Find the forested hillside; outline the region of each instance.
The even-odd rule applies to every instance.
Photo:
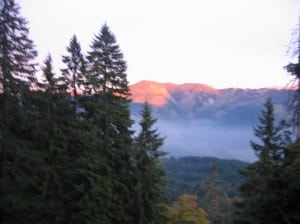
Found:
[[[233,215],[234,205],[240,198],[239,188],[244,179],[240,174],[240,171],[244,170],[248,164],[248,163],[235,160],[225,160],[209,157],[186,157],[176,158],[172,157],[167,159],[162,159],[162,164],[166,173],[166,194],[171,203],[177,202],[181,195],[187,194],[192,195],[197,195],[199,204],[208,212],[208,218],[212,221],[216,216],[223,220],[223,223],[232,223]]]
[[[176,201],[180,195],[185,194],[197,194],[200,198],[204,195],[205,187],[203,186],[205,181],[208,181],[210,177],[212,167],[216,167],[220,179],[220,183],[226,192],[227,195],[231,198],[237,197],[239,194],[238,188],[241,183],[243,179],[239,172],[245,168],[249,164],[241,161],[233,160],[227,160],[209,157],[191,157],[180,157],[178,158],[172,157],[161,160],[166,173],[166,177],[167,183],[166,190],[168,197],[171,201]]]

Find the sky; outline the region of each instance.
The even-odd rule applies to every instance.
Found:
[[[257,88],[273,86],[285,86],[291,78],[282,67],[294,60],[287,52],[289,43],[292,38],[293,30],[297,29],[300,13],[300,0],[294,0],[16,0],[21,8],[21,15],[27,19],[31,37],[36,45],[39,53],[38,60],[41,64],[49,52],[52,56],[57,74],[62,67],[61,57],[66,54],[66,49],[72,36],[76,34],[84,52],[88,52],[91,43],[95,35],[99,33],[102,26],[105,22],[114,34],[123,54],[128,66],[127,73],[130,84],[143,80],[178,83],[204,83],[216,88],[228,88],[232,87],[245,88]]]

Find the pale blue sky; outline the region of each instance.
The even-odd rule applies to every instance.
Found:
[[[22,8],[21,13],[29,21],[30,35],[35,42],[39,53],[39,59],[41,63],[49,51],[53,58],[57,71],[62,67],[61,57],[73,34],[77,35],[84,51],[87,52],[94,35],[99,32],[102,25],[106,22],[116,37],[128,65],[128,79],[131,84],[141,80],[149,80],[179,83],[194,82],[208,84],[216,88],[238,87],[245,88],[256,88],[270,86],[284,86],[290,78],[283,69],[290,59],[286,54],[287,46],[291,38],[292,30],[296,28],[300,11],[300,0],[173,0],[17,0]]]

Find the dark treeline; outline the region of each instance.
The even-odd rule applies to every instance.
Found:
[[[209,220],[213,223],[225,223],[229,224],[233,222],[234,203],[238,201],[240,197],[239,188],[240,185],[244,179],[239,173],[239,170],[245,169],[249,164],[245,162],[234,160],[227,160],[208,157],[190,157],[173,158],[175,157],[162,159],[162,164],[165,170],[167,179],[166,192],[168,199],[173,202],[177,201],[181,195],[188,194],[196,195],[198,199],[198,204],[207,212]]]
[[[299,213],[300,205],[299,201],[300,181],[300,149],[299,140],[292,142],[292,133],[290,127],[285,120],[276,122],[272,101],[268,98],[259,118],[259,123],[254,129],[255,136],[260,140],[257,142],[251,141],[251,146],[259,159],[240,172],[245,177],[245,181],[241,185],[240,189],[241,193],[241,199],[236,205],[236,209],[235,223],[299,223],[300,219]]]
[[[267,100],[254,132],[260,142],[250,142],[259,159],[242,170],[243,181],[233,205],[230,195],[215,164],[211,166],[207,176],[202,179],[202,192],[187,192],[195,195],[182,194],[174,204],[166,204],[164,173],[160,160],[165,153],[160,150],[164,140],[155,128],[156,119],[152,115],[151,107],[145,103],[140,113],[140,131],[135,134],[131,128],[133,122],[130,118],[130,95],[126,71],[126,62],[113,34],[107,25],[103,25],[90,44],[90,50],[86,53],[81,50],[80,44],[75,35],[71,39],[62,58],[64,66],[59,74],[54,73],[51,55],[47,56],[41,68],[35,63],[37,54],[33,41],[28,38],[28,29],[26,21],[19,13],[19,7],[14,0],[0,0],[0,173],[0,215],[1,223],[99,223],[103,224],[134,223],[142,224],[161,223],[214,223],[300,223],[300,141],[299,121],[300,89],[300,51],[298,62],[289,64],[286,69],[294,76],[298,86],[292,108],[295,115],[294,123],[298,130],[297,140],[293,141],[289,126],[286,121],[277,122],[274,117],[272,101]],[[41,70],[41,78],[36,75]]]
[[[38,66],[34,63],[37,54],[32,40],[28,39],[28,30],[26,22],[19,14],[19,8],[13,0],[0,0],[0,137],[1,183],[1,223],[107,223],[159,223],[163,213],[164,195],[163,170],[159,164],[159,159],[164,153],[159,150],[164,141],[153,127],[156,121],[152,116],[151,108],[146,103],[141,113],[141,131],[134,137],[131,127],[132,123],[129,110],[130,96],[126,72],[126,63],[114,36],[105,23],[92,41],[90,50],[86,55],[82,52],[78,39],[73,35],[62,59],[64,66],[59,74],[54,74],[51,55],[47,56],[41,68],[42,77],[37,78]]]
[[[246,168],[249,163],[236,160],[229,160],[221,159],[210,157],[202,157],[188,156],[190,157],[170,158],[165,158],[161,160],[166,173],[167,182],[166,191],[168,197],[172,202],[178,199],[179,195],[186,193],[192,193],[197,194],[200,198],[204,196],[204,183],[208,181],[212,173],[213,167],[216,167],[216,171],[221,180],[220,182],[226,191],[229,197],[234,198],[239,196],[239,192],[238,187],[244,179],[239,173],[239,170]]]

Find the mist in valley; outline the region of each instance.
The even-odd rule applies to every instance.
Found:
[[[168,152],[167,157],[198,156],[202,157],[207,156],[215,157],[225,159],[235,159],[249,162],[254,161],[256,157],[250,145],[250,140],[256,141],[253,132],[253,127],[244,125],[237,125],[223,124],[210,120],[200,119],[196,120],[164,119],[158,119],[156,123],[156,128],[160,135],[165,138],[164,144],[162,150]],[[133,128],[138,134],[139,128],[139,124],[138,126],[139,118],[134,116],[135,123]]]

